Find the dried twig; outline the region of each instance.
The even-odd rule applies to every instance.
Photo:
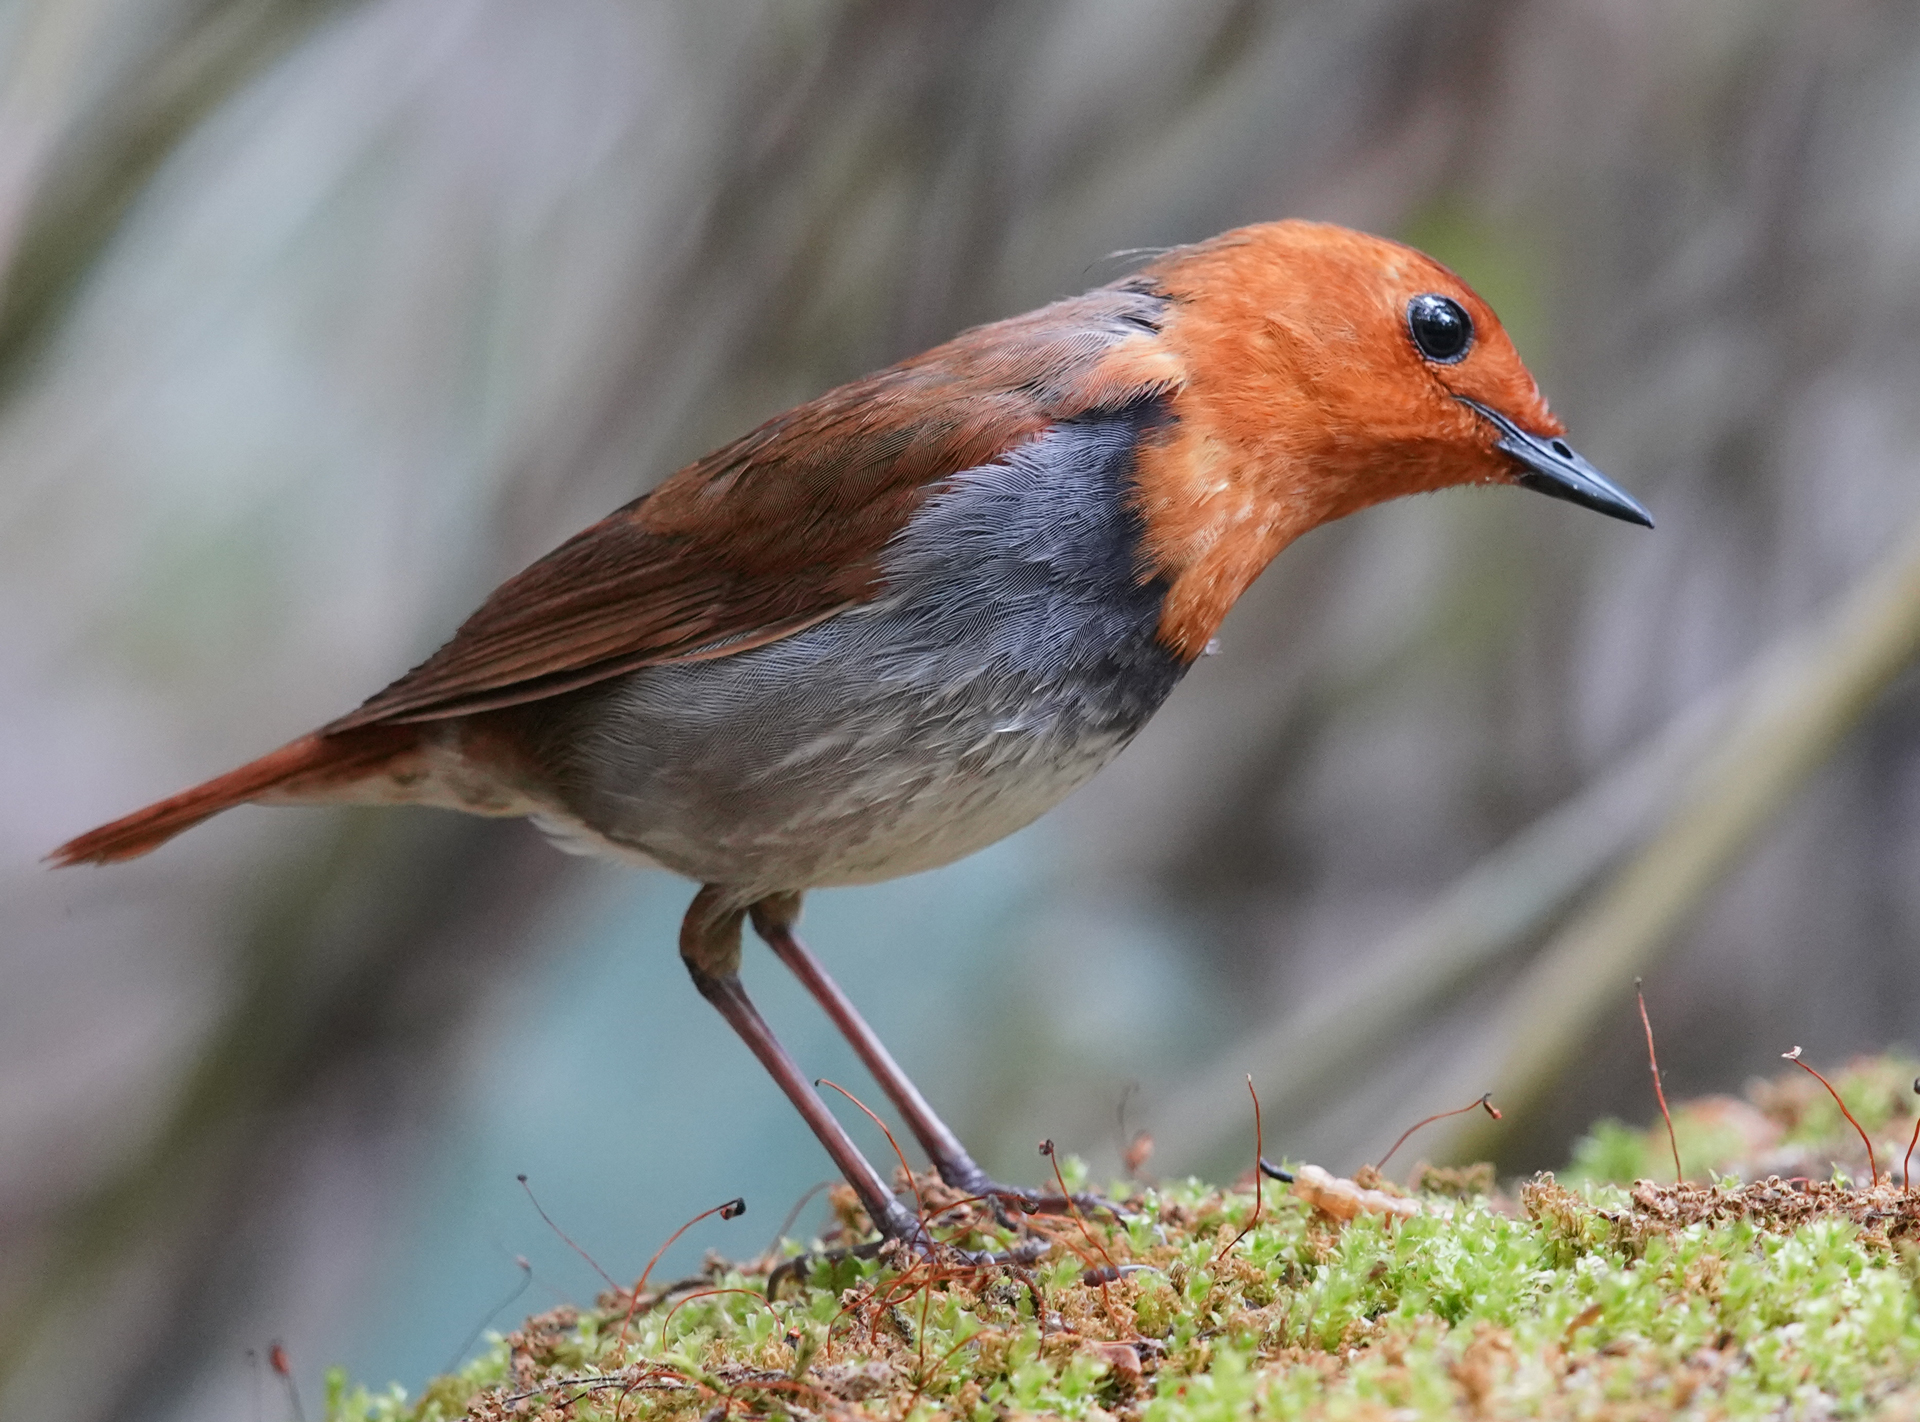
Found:
[[[1642,979],[1635,977],[1636,999],[1646,1038],[1650,1066],[1656,1097],[1668,1133],[1677,1183],[1685,1181],[1677,1146],[1677,1140],[1671,1115],[1664,1094],[1660,1071],[1658,1067],[1653,1035],[1642,989]]]

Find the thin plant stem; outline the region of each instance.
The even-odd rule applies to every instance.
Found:
[[[1636,999],[1646,1038],[1651,1073],[1657,1101],[1665,1124],[1673,1159],[1677,1185],[1684,1179],[1673,1122],[1664,1094],[1663,1086],[1655,1052],[1654,1039],[1642,989],[1642,979],[1635,978]]]

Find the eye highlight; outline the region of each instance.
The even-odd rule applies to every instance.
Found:
[[[1459,303],[1444,295],[1429,293],[1413,297],[1407,305],[1407,322],[1412,339],[1423,356],[1430,361],[1445,364],[1456,363],[1467,354],[1473,340],[1473,327],[1469,315]]]

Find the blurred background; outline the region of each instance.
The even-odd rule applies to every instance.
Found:
[[[1304,538],[1257,585],[1159,719],[1096,784],[1029,832],[945,872],[810,900],[807,935],[931,1096],[1003,1178],[1039,1181],[1043,1135],[1110,1177],[1135,1130],[1157,1139],[1147,1174],[1237,1173],[1254,1151],[1245,1074],[1260,1087],[1267,1151],[1350,1171],[1421,1115],[1493,1090],[1508,1116],[1415,1149],[1552,1168],[1597,1115],[1652,1112],[1632,978],[1644,974],[1671,1094],[1735,1089],[1796,1043],[1817,1063],[1920,1037],[1920,686],[1907,668],[1920,636],[1920,9],[1890,0],[1182,0],[786,0],[11,0],[0,29],[0,1416],[256,1419],[289,1410],[260,1356],[283,1339],[311,1414],[325,1365],[414,1388],[494,1322],[595,1293],[600,1280],[542,1225],[514,1177],[615,1277],[628,1281],[679,1221],[736,1194],[748,1215],[695,1228],[661,1269],[758,1252],[827,1161],[678,966],[673,937],[690,885],[562,857],[527,826],[410,812],[241,809],[125,868],[48,873],[37,860],[63,838],[251,757],[347,709],[432,649],[497,581],[686,461],[792,403],[984,321],[1114,278],[1125,253],[1284,215],[1334,220],[1405,238],[1449,262],[1498,308],[1582,451],[1654,508],[1655,534],[1514,491],[1456,493],[1383,507]],[[879,1099],[769,954],[749,953],[747,980],[803,1064]]]

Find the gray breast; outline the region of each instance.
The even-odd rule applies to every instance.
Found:
[[[1147,400],[1058,425],[994,463],[962,473],[922,507],[885,550],[886,592],[875,601],[771,645],[716,660],[643,669],[540,706],[538,751],[561,791],[566,811],[547,827],[596,849],[635,853],[693,878],[758,893],[882,879],[948,863],[1030,823],[1112,758],[1158,708],[1185,668],[1154,637],[1165,588],[1138,575],[1139,524],[1129,498],[1136,445],[1165,412]]]

